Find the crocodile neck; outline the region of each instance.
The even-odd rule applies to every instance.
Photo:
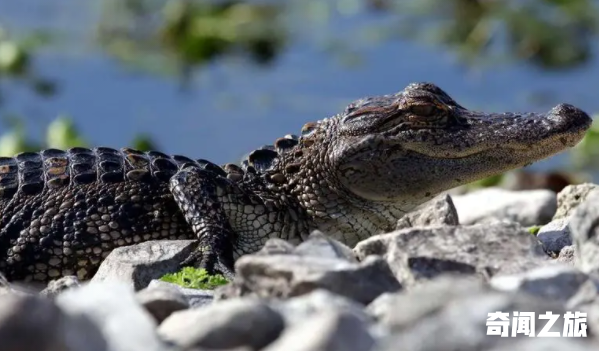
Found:
[[[279,186],[270,185],[270,191],[291,197],[296,205],[306,216],[306,232],[302,232],[302,237],[309,234],[310,230],[318,229],[339,240],[351,246],[370,236],[394,230],[398,218],[400,218],[420,203],[373,202],[356,195],[344,187],[338,179],[339,171],[331,160],[331,155],[336,151],[329,141],[337,132],[338,118],[324,119],[319,126],[320,134],[313,139],[301,138],[298,144],[279,157],[275,165],[265,173],[265,180],[277,175],[284,175],[286,182]],[[280,211],[286,212],[289,206],[280,206]],[[365,152],[361,148],[359,152]],[[429,199],[422,199],[423,202]]]

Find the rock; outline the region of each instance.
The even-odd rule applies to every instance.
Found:
[[[587,335],[592,337],[596,343],[599,343],[597,337],[597,333],[599,330],[599,301],[593,301],[592,303],[582,304],[576,307],[576,310],[571,312],[575,312],[577,311],[587,313]],[[599,344],[595,345],[599,347]]]
[[[106,344],[102,338],[100,333],[94,326],[82,319],[74,321],[67,317],[51,300],[39,297],[13,294],[6,294],[0,300],[0,343],[2,351],[49,351],[78,350],[101,351],[106,350]]]
[[[25,284],[22,282],[8,282],[4,276],[0,272],[0,297],[7,294],[28,295],[35,295],[40,291],[39,287],[33,288],[27,284]]]
[[[288,241],[278,238],[269,238],[261,249],[253,254],[258,255],[265,255],[286,254],[291,254],[295,251],[295,246]]]
[[[582,184],[566,186],[557,196],[557,205],[558,207],[553,218],[555,220],[569,217],[573,212],[579,204],[580,204],[585,200],[589,193],[598,187],[598,185],[589,183],[584,183]]]
[[[522,273],[513,275],[497,276],[490,281],[491,286],[497,290],[506,291],[518,291],[528,293],[532,295],[557,301],[563,304],[570,309],[575,308],[583,304],[593,302],[597,295],[597,288],[589,276],[576,268],[571,266],[555,264],[544,266]]]
[[[81,285],[77,276],[66,276],[55,280],[50,281],[45,289],[40,292],[40,295],[52,298],[64,291],[73,288],[78,287]]]
[[[590,273],[595,275],[599,274],[599,229],[598,225],[599,221],[599,190],[594,190],[587,195],[586,200],[579,205],[573,212],[570,222],[570,227],[572,238],[576,247],[577,257],[576,264],[583,272]]]
[[[315,229],[310,235],[307,240],[298,245],[291,253],[302,256],[309,256],[327,258],[341,258],[353,262],[357,262],[354,254],[351,248]]]
[[[361,242],[354,249],[359,259],[371,255],[382,255],[387,260],[397,279],[405,286],[413,285],[419,281],[433,278],[439,275],[448,273],[475,274],[484,279],[500,273],[506,274],[521,272],[548,261],[548,256],[544,254],[540,243],[518,224],[501,222],[492,224],[480,224],[468,226],[411,228],[372,237]]]
[[[524,339],[515,343],[507,343],[489,351],[567,351],[586,351],[596,349],[599,345],[594,342],[589,342],[583,339],[583,340],[568,338],[540,338],[536,337],[534,338]]]
[[[14,293],[9,287],[1,286],[0,287],[0,299],[3,295],[7,295],[14,294]]]
[[[374,320],[363,310],[364,306],[347,298],[322,289],[317,289],[307,294],[285,300],[281,300],[277,302],[271,302],[271,306],[281,314],[285,318],[286,325],[290,325],[302,322],[314,315],[319,313],[340,312],[352,314],[361,320],[365,323],[370,323]]]
[[[152,279],[158,279],[167,274],[177,272],[180,268],[180,263],[190,255],[197,245],[197,241],[193,240],[155,240],[129,246],[116,248],[110,253],[102,263],[91,281],[96,282],[124,282],[131,285],[137,290],[143,289],[149,284]]]
[[[336,258],[341,258],[346,260],[356,262],[352,249],[346,245],[324,234],[318,230],[314,230],[307,239],[296,247],[288,241],[277,238],[272,238],[268,239],[264,246],[257,252],[253,254],[260,256],[292,254],[293,255]]]
[[[498,188],[486,188],[463,195],[453,196],[453,202],[456,208],[461,224],[489,223],[498,220],[507,220],[519,223],[523,226],[527,226],[538,225],[548,223],[552,219],[557,207],[556,194],[548,190],[515,191],[511,191]]]
[[[496,291],[476,280],[452,276],[424,283],[410,290],[384,297],[386,306],[380,301],[375,301],[379,321],[389,328],[391,335],[380,342],[380,351],[397,350],[400,344],[402,350],[418,351],[455,350],[465,351],[486,350],[530,337],[519,334],[515,337],[511,337],[512,328],[510,323],[507,330],[509,337],[504,338],[494,335],[486,335],[489,313],[501,312],[507,314],[508,322],[511,323],[514,311],[534,312],[536,316],[534,330],[537,335],[545,325],[546,320],[540,320],[538,316],[547,312],[563,315],[566,311],[560,304],[521,293],[509,293]],[[549,331],[554,332],[563,330],[563,319],[558,319]],[[369,305],[369,311],[375,309]]]
[[[194,347],[210,349],[223,349],[247,346],[256,351],[263,348],[277,338],[284,328],[283,317],[263,302],[253,299],[233,299],[196,309],[191,309],[175,312],[162,322],[158,330],[159,334],[165,339],[184,349]]]
[[[199,289],[185,288],[175,284],[158,280],[152,280],[148,286],[148,288],[156,288],[165,287],[175,289],[181,293],[186,299],[188,303],[191,308],[195,308],[211,304],[214,298],[214,290],[203,290]]]
[[[303,295],[318,289],[324,289],[336,294],[346,297],[363,304],[368,303],[384,292],[396,291],[401,289],[401,285],[394,277],[388,265],[381,257],[368,257],[359,263],[353,263],[346,260],[292,255],[273,255],[269,256],[251,255],[245,255],[238,259],[235,266],[236,276],[232,283],[216,290],[217,299],[251,295],[262,297],[286,298]]]
[[[560,263],[572,265],[576,265],[576,257],[575,246],[571,245],[572,246],[567,246],[563,248],[562,248],[556,261]]]
[[[560,172],[532,172],[521,169],[519,170],[505,173],[499,185],[501,188],[514,191],[545,189],[550,190],[555,193],[559,193],[561,191],[567,186],[572,184],[575,179],[574,175]]]
[[[335,351],[367,351],[372,350],[375,344],[374,338],[370,335],[364,322],[353,314],[339,311],[335,312],[331,311],[325,311],[307,318],[303,321],[286,329],[280,338],[267,347],[262,351],[314,351],[318,350]]]
[[[443,225],[452,226],[459,225],[458,214],[450,195],[444,194],[433,199],[427,202],[415,211],[410,212],[403,217],[399,219],[396,226],[396,230],[413,227],[419,227]]]
[[[185,295],[178,289],[174,287],[166,285],[158,285],[156,286],[146,288],[136,293],[136,299],[154,318],[158,324],[159,324],[170,315],[174,312],[189,308],[189,303]]]
[[[537,234],[537,237],[544,247],[547,252],[558,254],[564,247],[572,245],[572,242],[568,218],[563,218],[554,220],[540,228]]]
[[[387,327],[392,331],[399,331],[408,326],[412,322],[423,318],[442,309],[448,302],[478,291],[487,291],[485,285],[479,280],[469,277],[454,276],[450,274],[441,276],[434,280],[425,283],[414,288],[413,292],[399,293],[386,293],[381,295],[367,306],[365,311],[381,324]],[[416,293],[420,296],[419,300],[412,304],[410,303],[411,299],[415,299]],[[398,305],[402,309],[395,309]]]
[[[133,351],[137,350],[152,351],[164,351],[166,346],[158,337],[156,330],[157,325],[152,316],[142,307],[136,301],[133,289],[129,284],[110,282],[95,282],[80,287],[67,290],[57,296],[54,301],[71,318],[81,321],[89,320],[101,331],[110,351]],[[86,346],[76,350],[86,350],[91,349]]]

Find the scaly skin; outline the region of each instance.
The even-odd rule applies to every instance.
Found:
[[[0,159],[0,270],[9,280],[46,281],[66,275],[76,275],[81,279],[90,279],[102,261],[114,248],[152,239],[198,239],[198,248],[183,264],[207,268],[209,272],[233,275],[233,263],[239,256],[259,250],[268,238],[282,238],[297,244],[316,228],[351,246],[370,236],[392,230],[398,218],[441,192],[466,183],[523,166],[555,154],[578,143],[592,122],[587,114],[571,105],[561,104],[544,114],[493,114],[470,111],[461,106],[434,84],[410,84],[397,94],[357,100],[336,116],[305,125],[299,138],[288,136],[250,154],[241,167],[231,164],[220,167],[204,160],[195,161],[181,156],[169,156],[156,152],[143,153],[129,149],[116,150],[107,148],[59,150],[49,150]]]

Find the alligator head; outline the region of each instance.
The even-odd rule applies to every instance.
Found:
[[[546,113],[487,113],[471,111],[461,106],[437,86],[427,83],[415,83],[396,94],[358,100],[349,105],[343,113],[331,118],[305,126],[299,143],[305,148],[311,148],[312,162],[318,162],[327,167],[310,166],[326,170],[339,192],[365,203],[393,204],[407,211],[444,191],[463,184],[520,167],[553,155],[577,144],[591,124],[591,119],[585,112],[571,105],[560,104]]]

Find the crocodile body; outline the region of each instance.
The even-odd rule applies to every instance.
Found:
[[[198,248],[183,264],[207,268],[211,272],[232,275],[234,261],[241,255],[259,250],[267,239],[275,237],[299,243],[316,228],[351,246],[372,235],[392,230],[398,218],[441,192],[472,181],[520,167],[550,156],[578,143],[592,122],[587,114],[571,105],[561,104],[544,114],[484,113],[468,110],[457,103],[436,85],[415,82],[396,94],[360,99],[350,104],[341,114],[304,125],[300,137],[290,135],[251,153],[240,165],[230,164],[219,166],[208,161],[130,149],[76,148],[64,151],[53,149],[0,158],[0,270],[9,280],[48,281],[69,274],[87,280],[94,274],[102,260],[115,248],[149,240],[164,239],[198,239]]]

